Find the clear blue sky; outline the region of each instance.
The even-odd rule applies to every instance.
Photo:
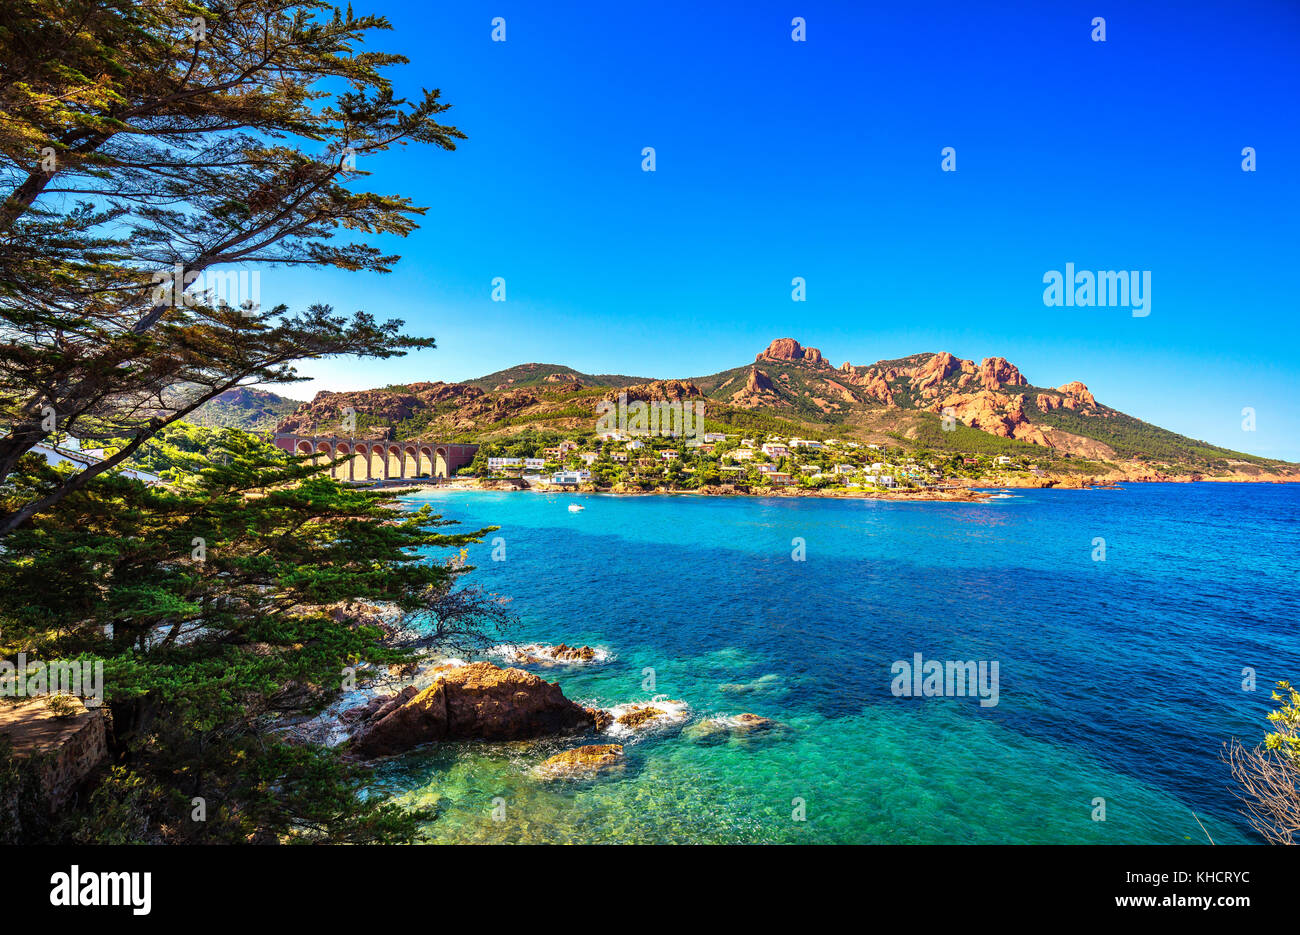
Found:
[[[1300,233],[1300,6],[1293,2],[833,4],[803,1],[735,3],[731,12],[696,4],[449,3],[360,0],[357,11],[384,13],[397,29],[380,40],[412,61],[396,72],[400,92],[438,86],[454,108],[447,117],[470,136],[454,154],[415,147],[362,161],[374,190],[404,193],[431,209],[418,233],[381,243],[404,258],[390,276],[282,269],[263,272],[262,299],[304,306],[316,300],[407,320],[409,331],[438,338],[439,349],[388,362],[327,361],[302,367],[314,380],[288,390],[291,396],[420,380],[458,380],[530,360],[567,364],[584,371],[684,378],[747,363],[771,338],[789,336],[821,349],[837,366],[942,349],[964,357],[1006,356],[1037,386],[1083,380],[1103,402],[1176,431],[1260,454],[1300,461]],[[1151,315],[1136,319],[1124,308],[1045,308],[1042,275],[1071,261],[1080,269],[1151,270]],[[808,302],[789,299],[793,276],[807,278]],[[1107,42],[1090,41],[1092,17],[1106,16]],[[956,148],[957,172],[940,172],[940,150]],[[807,42],[790,41],[793,16],[807,19]],[[1240,170],[1244,146],[1258,150],[1258,172]],[[507,42],[491,42],[492,17],[506,18]],[[640,171],[644,146],[657,150],[657,172]],[[492,278],[506,279],[507,302],[490,301]],[[1256,409],[1258,431],[1242,432],[1241,409]]]

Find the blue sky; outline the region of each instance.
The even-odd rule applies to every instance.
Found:
[[[1242,450],[1300,461],[1298,269],[1300,186],[1300,5],[1289,2],[1122,4],[1104,2],[871,4],[747,3],[733,11],[691,4],[450,3],[362,0],[357,11],[385,13],[397,28],[378,41],[412,60],[394,74],[401,93],[439,86],[467,140],[453,153],[414,147],[361,161],[373,190],[403,193],[431,209],[416,234],[380,242],[404,258],[389,276],[295,269],[263,272],[262,300],[299,307],[318,301],[406,320],[409,331],[438,338],[439,349],[388,362],[323,361],[301,367],[313,381],[288,390],[294,396],[420,380],[462,380],[525,361],[563,363],[584,371],[670,377],[700,376],[749,361],[773,338],[788,336],[821,349],[836,366],[943,349],[966,358],[1006,356],[1037,386],[1083,380],[1104,403],[1169,428]],[[1151,270],[1151,315],[1137,319],[1125,308],[1045,307],[1043,275],[1069,262],[1081,270]],[[807,20],[807,42],[790,41],[794,16]],[[941,149],[956,149],[957,172],[941,172]],[[1255,147],[1259,170],[1243,173],[1241,150]],[[1106,17],[1106,42],[1091,41],[1093,16]],[[795,275],[807,280],[807,302],[789,298]],[[507,302],[491,302],[492,278],[505,278]],[[656,147],[656,172],[640,170],[644,146]],[[1256,409],[1257,432],[1242,431],[1242,407]],[[507,42],[490,41],[495,16],[505,17]]]

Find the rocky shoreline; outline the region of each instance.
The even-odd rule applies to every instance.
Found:
[[[588,780],[622,772],[626,764],[624,744],[653,735],[676,736],[694,744],[745,743],[785,736],[788,726],[751,712],[696,718],[687,702],[658,696],[604,708],[588,706],[565,697],[561,685],[521,668],[480,661],[425,659],[388,690],[343,696],[320,717],[281,726],[291,742],[338,747],[350,759],[367,762],[399,756],[432,744],[470,741],[486,743],[536,742],[540,753],[569,738],[588,741],[552,754],[528,770],[537,781]],[[528,664],[545,665],[558,661],[576,666],[613,658],[608,650],[560,645],[529,644],[526,648],[500,647],[493,654],[508,658],[516,654]],[[370,608],[361,615],[366,620],[385,614],[383,608]]]

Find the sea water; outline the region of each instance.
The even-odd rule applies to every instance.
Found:
[[[1261,742],[1274,681],[1300,678],[1300,487],[1203,483],[1128,486],[1121,490],[1031,490],[983,503],[897,502],[858,499],[579,495],[432,490],[407,498],[470,528],[502,527],[470,550],[470,583],[510,598],[522,621],[513,640],[600,646],[610,657],[600,665],[531,667],[578,702],[606,707],[663,696],[689,704],[692,721],[747,712],[776,720],[787,729],[704,745],[682,730],[504,744],[437,744],[382,763],[373,792],[433,811],[424,835],[436,842],[1203,843],[1240,843],[1258,840],[1240,813],[1220,752],[1230,738]],[[997,704],[952,694],[895,693],[892,666],[923,659],[997,662]],[[623,742],[626,768],[596,779],[546,783],[531,772],[546,756],[582,743]]]

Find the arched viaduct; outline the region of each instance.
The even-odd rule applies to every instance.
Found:
[[[277,447],[294,454],[319,456],[322,463],[345,457],[349,459],[334,467],[332,475],[339,480],[358,481],[376,481],[394,479],[412,479],[423,476],[434,479],[450,477],[460,468],[471,463],[477,450],[478,445],[410,440],[404,441],[276,434],[272,441]]]

